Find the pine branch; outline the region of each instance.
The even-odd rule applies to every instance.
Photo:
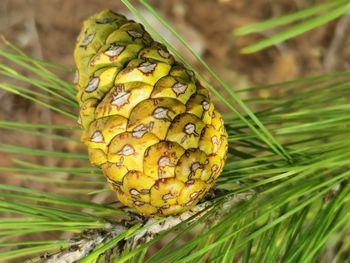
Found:
[[[197,220],[207,215],[211,210],[215,209],[215,212],[210,215],[210,218],[207,218],[206,224],[210,225],[212,221],[222,217],[225,214],[234,206],[241,202],[249,200],[254,194],[251,190],[245,193],[241,193],[228,197],[221,196],[225,201],[221,203],[217,208],[212,200],[202,203],[187,211],[177,216],[170,216],[164,219],[160,220],[153,218],[144,218],[132,213],[129,214],[129,219],[118,224],[109,224],[105,229],[96,229],[84,231],[77,237],[71,240],[68,248],[56,253],[43,255],[39,257],[44,263],[58,263],[75,262],[84,258],[95,249],[104,245],[112,241],[117,237],[136,226],[141,226],[141,230],[133,236],[118,243],[109,249],[106,253],[117,250],[119,254],[124,251],[125,247],[129,246],[133,251],[137,251],[140,246],[145,243],[151,241],[157,236],[162,233],[173,229],[184,223],[191,224]],[[208,194],[207,198],[215,200],[213,192]]]
[[[117,236],[127,231],[129,228],[119,225],[111,225],[110,227],[102,230],[98,230],[84,231],[80,237],[71,240],[71,244],[69,248],[58,253],[50,255],[44,255],[40,257],[44,262],[49,263],[58,263],[75,262],[84,258],[95,249],[99,246],[108,242]]]

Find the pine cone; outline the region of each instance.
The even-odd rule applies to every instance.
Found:
[[[109,10],[105,10],[85,21],[76,45],[74,56],[77,68],[77,76],[75,83],[78,90],[77,99],[80,105],[80,121],[83,131],[81,139],[87,146],[91,163],[101,167],[105,176],[115,191],[120,202],[135,209],[140,214],[150,216],[160,216],[175,215],[192,208],[213,185],[223,168],[227,153],[227,135],[221,115],[216,111],[210,100],[208,90],[200,84],[192,72],[176,61],[163,45],[153,40],[141,25]]]

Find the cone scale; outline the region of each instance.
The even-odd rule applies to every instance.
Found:
[[[78,90],[77,97],[80,107],[80,122],[83,130],[81,140],[87,146],[90,162],[100,167],[121,203],[134,209],[140,214],[147,216],[163,216],[179,214],[193,207],[208,190],[212,187],[223,168],[227,153],[227,135],[220,113],[216,111],[210,99],[208,90],[199,83],[194,74],[180,63],[176,61],[163,45],[153,40],[141,25],[109,10],[105,10],[86,20],[77,41],[74,56],[77,69],[75,84]]]

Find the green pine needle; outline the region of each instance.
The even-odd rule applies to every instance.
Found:
[[[235,36],[241,36],[273,29],[282,25],[286,25],[299,20],[308,19],[304,22],[301,22],[284,30],[262,40],[241,49],[241,53],[248,54],[256,52],[269,47],[274,46],[282,42],[302,34],[336,19],[350,12],[350,4],[348,0],[334,0],[296,12],[292,14],[270,19],[271,20],[264,21],[260,23],[256,23],[239,28],[234,31]]]

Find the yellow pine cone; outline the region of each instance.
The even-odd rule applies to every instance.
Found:
[[[162,44],[154,41],[141,25],[109,10],[105,10],[85,21],[75,49],[74,56],[77,68],[75,83],[78,90],[77,99],[80,105],[80,120],[83,131],[81,139],[87,146],[91,163],[100,166],[109,183],[115,191],[120,202],[135,209],[140,214],[150,216],[164,216],[178,214],[193,207],[212,186],[222,170],[227,153],[227,134],[221,117],[210,100],[208,90],[199,84],[193,73],[177,62]]]

